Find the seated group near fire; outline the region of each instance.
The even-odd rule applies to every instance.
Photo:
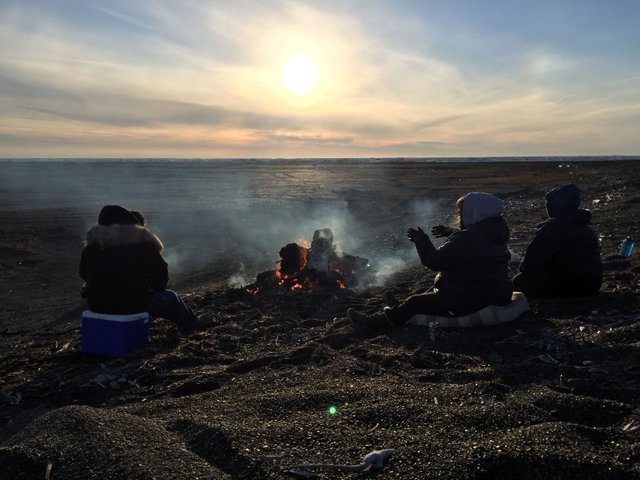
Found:
[[[433,287],[425,293],[413,295],[400,303],[389,291],[385,296],[387,306],[380,312],[365,314],[349,308],[346,315],[354,325],[378,328],[407,325],[423,325],[431,319],[442,319],[443,326],[464,326],[491,325],[515,319],[526,307],[526,297],[542,297],[592,295],[598,293],[602,280],[602,266],[597,238],[588,225],[591,213],[580,208],[580,190],[575,184],[556,187],[546,194],[546,205],[550,220],[542,224],[527,249],[519,273],[511,282],[509,264],[512,255],[507,246],[510,230],[503,216],[503,202],[491,193],[471,192],[459,198],[456,203],[457,228],[438,225],[430,231],[434,237],[447,237],[443,245],[436,249],[429,237],[420,227],[407,229],[407,237],[414,244],[422,264],[437,273]],[[162,317],[174,322],[181,331],[186,332],[199,326],[199,321],[188,306],[173,292],[167,289],[168,267],[161,254],[163,246],[158,237],[146,228],[144,216],[139,212],[114,205],[106,205],[100,213],[98,224],[88,232],[80,263],[80,275],[85,281],[84,294],[93,312],[111,314],[128,314],[146,311],[153,317]],[[280,249],[280,261],[277,269],[261,273],[246,291],[253,295],[265,292],[278,293],[301,290],[325,294],[366,284],[371,273],[367,258],[337,252],[330,229],[315,230],[311,244],[290,243]]]
[[[576,184],[560,185],[546,194],[546,205],[550,220],[542,225],[527,248],[520,272],[511,282],[508,265],[512,254],[507,247],[510,231],[503,217],[503,202],[489,193],[472,192],[458,199],[456,212],[460,230],[439,225],[432,228],[432,234],[437,237],[449,237],[440,248],[435,248],[428,235],[420,228],[410,228],[407,233],[409,240],[414,243],[421,261],[427,267],[438,272],[433,288],[425,293],[412,296],[400,303],[389,291],[386,296],[387,305],[382,312],[367,315],[352,309],[347,309],[347,315],[353,324],[381,328],[392,326],[424,324],[424,316],[443,317],[445,326],[467,326],[490,325],[515,319],[526,307],[525,294],[534,297],[596,295],[602,282],[602,266],[599,247],[595,234],[588,226],[591,216],[587,210],[579,209],[580,191]],[[451,317],[461,317],[460,322],[450,321]],[[521,292],[514,292],[514,284]]]

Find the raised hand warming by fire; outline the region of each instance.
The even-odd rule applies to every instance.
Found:
[[[416,228],[418,229],[410,228],[409,228],[407,232],[407,236],[411,242],[416,243],[422,243],[426,240],[428,240],[428,238],[427,234],[423,231],[421,227]]]
[[[458,231],[458,229],[451,227],[443,225],[437,225],[433,227],[432,226],[431,233],[432,235],[437,238],[449,237],[450,236],[457,231]]]

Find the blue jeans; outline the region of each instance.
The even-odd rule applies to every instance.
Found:
[[[173,290],[165,290],[164,292],[156,293],[147,308],[148,313],[152,316],[164,318],[174,323],[179,328],[187,327],[195,322],[197,318],[191,310]]]

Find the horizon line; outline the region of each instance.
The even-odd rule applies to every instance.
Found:
[[[605,155],[586,155],[576,154],[574,155],[503,155],[455,156],[383,156],[351,157],[347,156],[327,157],[204,157],[159,157],[137,156],[128,157],[120,156],[94,156],[44,157],[0,157],[0,161],[68,160],[141,160],[164,161],[212,161],[216,160],[227,161],[249,160],[254,161],[271,161],[276,160],[291,161],[300,160],[298,161],[355,160],[404,160],[408,161],[423,160],[461,160],[506,159],[590,159],[627,160],[640,159],[640,155],[619,155],[615,154]]]

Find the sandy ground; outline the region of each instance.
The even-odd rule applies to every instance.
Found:
[[[377,244],[386,254],[405,247],[404,230],[413,225],[407,202],[425,195],[448,208],[459,195],[472,190],[491,191],[505,200],[513,250],[521,254],[537,223],[544,219],[543,192],[556,184],[574,181],[584,190],[584,205],[594,212],[593,226],[600,237],[607,272],[601,294],[593,298],[538,301],[516,322],[492,328],[450,330],[436,343],[420,328],[401,328],[385,333],[350,327],[343,313],[350,306],[371,312],[382,307],[382,292],[390,287],[400,297],[429,288],[434,274],[412,263],[388,279],[386,286],[323,295],[299,293],[251,295],[228,286],[228,279],[238,268],[240,254],[231,251],[175,272],[172,284],[198,312],[211,318],[207,329],[182,337],[163,319],[152,325],[149,345],[119,360],[82,354],[77,270],[81,240],[97,211],[58,202],[4,202],[0,208],[0,463],[0,479],[33,478],[68,479],[245,479],[306,478],[285,472],[288,465],[314,463],[355,464],[373,449],[391,448],[396,451],[381,472],[356,474],[314,469],[317,478],[482,479],[640,479],[640,266],[637,250],[629,261],[616,256],[621,240],[628,236],[640,237],[640,162],[334,166],[328,172],[314,165],[318,179],[301,182],[309,166],[274,166],[276,174],[312,192],[329,178],[330,192],[345,200],[363,224],[376,225],[361,243],[363,253],[375,262]],[[186,240],[169,240],[167,251]],[[248,273],[260,272],[260,264],[251,264]]]

